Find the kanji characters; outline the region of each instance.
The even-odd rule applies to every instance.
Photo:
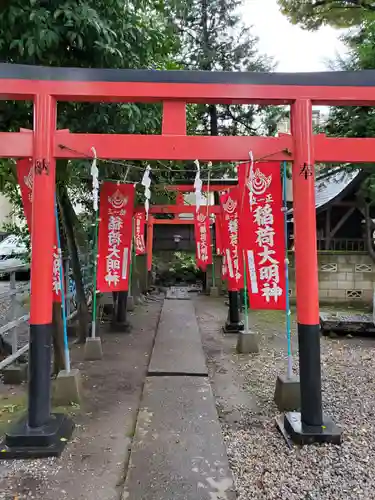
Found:
[[[275,303],[279,302],[278,301],[278,298],[282,296],[283,292],[282,288],[278,286],[279,285],[275,282],[271,283],[273,284],[267,283],[265,283],[263,288],[262,289],[262,296],[265,297],[266,302],[269,303],[271,298],[273,298]]]
[[[272,226],[267,226],[263,227],[259,227],[256,231],[257,237],[256,242],[259,246],[268,245],[272,247],[274,246],[274,240],[275,232]]]
[[[276,264],[275,264],[268,266],[260,267],[259,271],[260,279],[262,280],[269,281],[274,280],[274,282],[279,283],[280,279],[279,272],[279,266]]]
[[[274,221],[273,213],[272,212],[272,207],[268,204],[263,205],[265,206],[258,206],[254,211],[254,222],[259,226],[272,226]]]
[[[263,246],[263,251],[258,253],[258,256],[262,258],[261,259],[258,265],[262,265],[266,263],[266,262],[270,262],[272,264],[278,264],[278,261],[272,257],[276,252],[276,251],[267,246]]]
[[[108,227],[109,231],[119,231],[121,230],[123,226],[123,222],[121,218],[122,217],[114,216],[110,216],[109,219]]]

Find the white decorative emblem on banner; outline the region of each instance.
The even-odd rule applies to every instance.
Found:
[[[201,194],[202,188],[202,181],[200,177],[200,165],[198,160],[195,160],[194,162],[197,168],[197,171],[194,184],[196,203],[196,212],[198,213],[202,204],[202,192]]]
[[[24,179],[25,185],[29,188],[30,192],[28,196],[31,203],[32,201],[33,183],[33,178],[34,170],[32,165],[27,176],[24,176]]]
[[[229,214],[233,214],[235,211],[237,207],[237,201],[235,201],[229,196],[227,200],[224,204],[223,207],[225,211]]]
[[[99,171],[97,165],[97,158],[96,151],[94,147],[91,148],[91,149],[93,153],[94,157],[91,168],[92,184],[93,204],[93,208],[96,213],[98,210],[98,199],[99,185],[99,181],[98,177],[99,175]]]
[[[268,176],[268,177],[258,169],[256,169],[255,174],[253,170],[250,174],[247,185],[249,189],[253,194],[253,195],[258,196],[264,194],[271,184],[272,180],[272,175]]]
[[[151,186],[151,179],[150,177],[151,167],[148,165],[142,179],[141,185],[145,187],[144,195],[145,193],[145,204],[144,202],[146,216],[146,220],[148,220],[150,202],[149,201],[151,197],[150,184]]]
[[[110,203],[115,210],[120,210],[127,205],[128,201],[128,197],[123,195],[119,190],[116,190],[114,194],[108,198],[109,203]],[[126,214],[122,214],[120,215],[124,215]]]

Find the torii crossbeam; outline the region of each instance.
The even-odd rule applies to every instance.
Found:
[[[286,414],[285,424],[296,441],[337,441],[339,434],[322,413],[318,284],[314,181],[314,171],[308,176],[301,174],[316,162],[375,162],[375,139],[330,138],[312,134],[312,105],[373,105],[375,101],[375,71],[298,74],[284,74],[166,71],[45,68],[31,66],[0,64],[0,97],[4,100],[32,100],[34,104],[34,132],[0,133],[0,157],[32,157],[34,162],[33,217],[31,278],[29,407],[27,419],[8,433],[5,443],[7,452],[0,454],[4,458],[19,456],[42,455],[51,454],[61,433],[58,423],[50,413],[50,374],[52,314],[52,293],[51,286],[54,225],[55,169],[56,159],[90,157],[93,146],[99,158],[154,160],[247,161],[250,149],[256,159],[293,161],[293,188],[297,307],[301,397],[301,414]],[[58,101],[133,102],[163,102],[162,135],[127,135],[75,134],[56,130],[56,106]],[[291,105],[292,134],[278,137],[221,137],[187,136],[186,131],[186,103]]]

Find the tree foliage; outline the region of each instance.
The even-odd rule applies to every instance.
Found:
[[[293,24],[299,24],[304,28],[310,30],[316,30],[323,25],[329,25],[338,28],[346,28],[358,25],[367,18],[375,14],[375,2],[370,0],[278,0],[278,3],[281,8],[282,13],[286,15]]]
[[[258,40],[253,34],[251,28],[244,25],[238,10],[243,2],[238,0],[190,0],[184,1],[176,0],[175,7],[172,13],[172,23],[181,38],[180,59],[184,69],[210,71],[270,71],[274,67],[271,59],[259,53]],[[199,118],[198,132],[214,135],[256,135],[258,125],[255,121],[260,111],[256,106],[230,104],[223,106],[197,106],[197,114]]]

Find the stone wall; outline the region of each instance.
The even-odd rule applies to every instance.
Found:
[[[319,294],[321,303],[330,303],[334,302],[347,303],[359,302],[360,303],[372,303],[373,289],[375,281],[375,265],[368,254],[359,252],[353,253],[347,252],[343,253],[335,252],[318,252],[318,258],[319,280]],[[294,252],[289,252],[290,270],[290,295],[293,300],[296,296],[295,290],[294,267]]]

